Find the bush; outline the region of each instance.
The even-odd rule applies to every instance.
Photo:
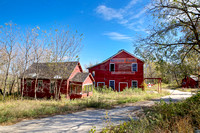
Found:
[[[107,129],[102,132],[106,131],[111,132],[134,132],[132,133],[139,132],[144,132],[148,133],[155,132],[194,132],[195,129],[200,129],[200,93],[197,94],[189,98],[184,101],[181,101],[176,103],[172,103],[172,102],[168,104],[166,102],[162,101],[155,106],[147,109],[144,111],[144,115],[141,119],[137,121],[131,120],[130,122],[126,122],[118,126],[113,127],[108,131]]]

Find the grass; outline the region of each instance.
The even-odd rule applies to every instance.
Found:
[[[184,133],[193,133],[195,130],[200,129],[200,93],[198,93],[190,98],[189,98],[184,101],[181,101],[176,103],[172,103],[168,104],[163,101],[155,106],[145,110],[144,114],[140,119],[136,121],[132,120],[128,122],[124,122],[124,123],[118,126],[112,126],[103,130],[102,132],[122,133],[126,132],[135,133],[141,133],[139,132],[145,133],[149,133],[153,132],[158,133],[162,132],[165,133],[171,132],[173,133],[177,132]]]
[[[15,123],[24,119],[30,119],[43,117],[50,116],[58,114],[65,114],[69,113],[83,110],[87,108],[111,108],[116,105],[127,103],[131,103],[139,101],[146,100],[154,98],[158,98],[169,93],[156,94],[158,93],[150,93],[142,91],[139,89],[126,89],[125,91],[121,92],[115,92],[110,90],[112,89],[102,89],[104,90],[96,89],[98,90],[94,90],[94,93],[92,97],[85,98],[81,99],[69,100],[64,98],[59,101],[51,100],[33,100],[27,99],[22,101],[20,100],[13,99],[8,97],[5,102],[1,101],[0,102],[0,124],[3,125],[11,124]]]

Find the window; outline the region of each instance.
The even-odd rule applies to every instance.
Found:
[[[138,88],[138,82],[134,80],[132,82],[132,88]]]
[[[110,66],[110,71],[113,72],[115,71],[115,64],[111,63]]]
[[[92,71],[92,75],[94,78],[95,74],[95,71]]]
[[[32,86],[32,81],[30,80],[26,80],[26,86],[25,91],[28,91],[29,89],[29,92]]]
[[[42,80],[38,80],[37,92],[38,91],[43,91],[43,81]]]
[[[51,81],[50,86],[50,93],[53,94],[55,89],[55,81]]]
[[[31,89],[32,83],[32,81],[31,80],[27,80],[26,85],[27,85],[27,89]]]
[[[134,63],[132,65],[132,71],[135,72],[137,71],[137,65],[138,64]]]
[[[109,83],[109,87],[111,87],[114,91],[115,87],[115,81],[114,80],[110,80]]]
[[[103,88],[105,86],[105,82],[97,82],[97,87]]]

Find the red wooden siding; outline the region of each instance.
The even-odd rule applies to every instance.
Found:
[[[129,53],[123,50],[121,51],[112,57],[102,63],[99,64],[92,67],[88,68],[90,73],[91,73],[95,72],[95,76],[94,74],[93,76],[95,80],[95,86],[97,86],[97,82],[100,85],[104,84],[101,82],[105,82],[105,84],[108,88],[109,86],[109,82],[110,80],[114,80],[115,82],[115,90],[119,91],[119,87],[122,91],[126,86],[127,83],[129,88],[132,87],[132,82],[133,80],[138,82],[138,87],[141,88],[143,87],[141,85],[144,79],[143,76],[143,61],[135,57]],[[114,72],[110,72],[110,63],[114,63],[115,65],[115,70]],[[136,63],[137,65],[137,71],[135,72],[132,71],[132,63]]]
[[[85,94],[75,95],[69,95],[71,94],[70,89],[70,84],[73,82],[69,81],[78,73],[82,73],[83,71],[79,62],[75,67],[73,71],[69,77],[68,79],[65,79],[62,81],[61,90],[60,89],[61,94],[67,95],[66,96],[66,98],[77,98],[86,97],[92,95],[92,92],[89,92]],[[43,82],[42,87],[36,94],[37,94],[37,98],[42,98],[46,97],[47,98],[54,97],[54,93],[51,93],[50,90],[51,81],[56,81],[56,80],[52,79],[53,80],[47,79],[38,79],[38,81],[42,81]],[[35,97],[35,79],[25,79],[24,89],[23,94],[24,92],[24,96],[33,97]],[[72,84],[79,85],[80,85],[81,89],[82,89],[85,84],[93,84],[94,80],[91,74],[89,74],[86,78],[84,82],[76,83],[76,82]],[[59,87],[61,82],[61,80],[57,80],[57,85],[57,87]],[[27,82],[25,81],[31,81],[31,85],[28,85],[27,87]],[[21,92],[22,90],[22,82],[21,83]],[[22,81],[22,79],[20,80]]]

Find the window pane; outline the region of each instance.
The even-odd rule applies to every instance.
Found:
[[[137,70],[137,64],[132,64],[132,71],[136,72]]]
[[[137,82],[138,81],[132,81],[132,86],[133,88],[137,88],[138,87]]]
[[[110,87],[113,89],[115,88],[115,82],[114,81],[110,81],[109,86]]]
[[[111,73],[113,71],[115,71],[115,64],[110,64],[110,69]]]
[[[55,83],[56,82],[51,82],[50,86],[51,84],[50,89],[50,93],[54,93]]]

